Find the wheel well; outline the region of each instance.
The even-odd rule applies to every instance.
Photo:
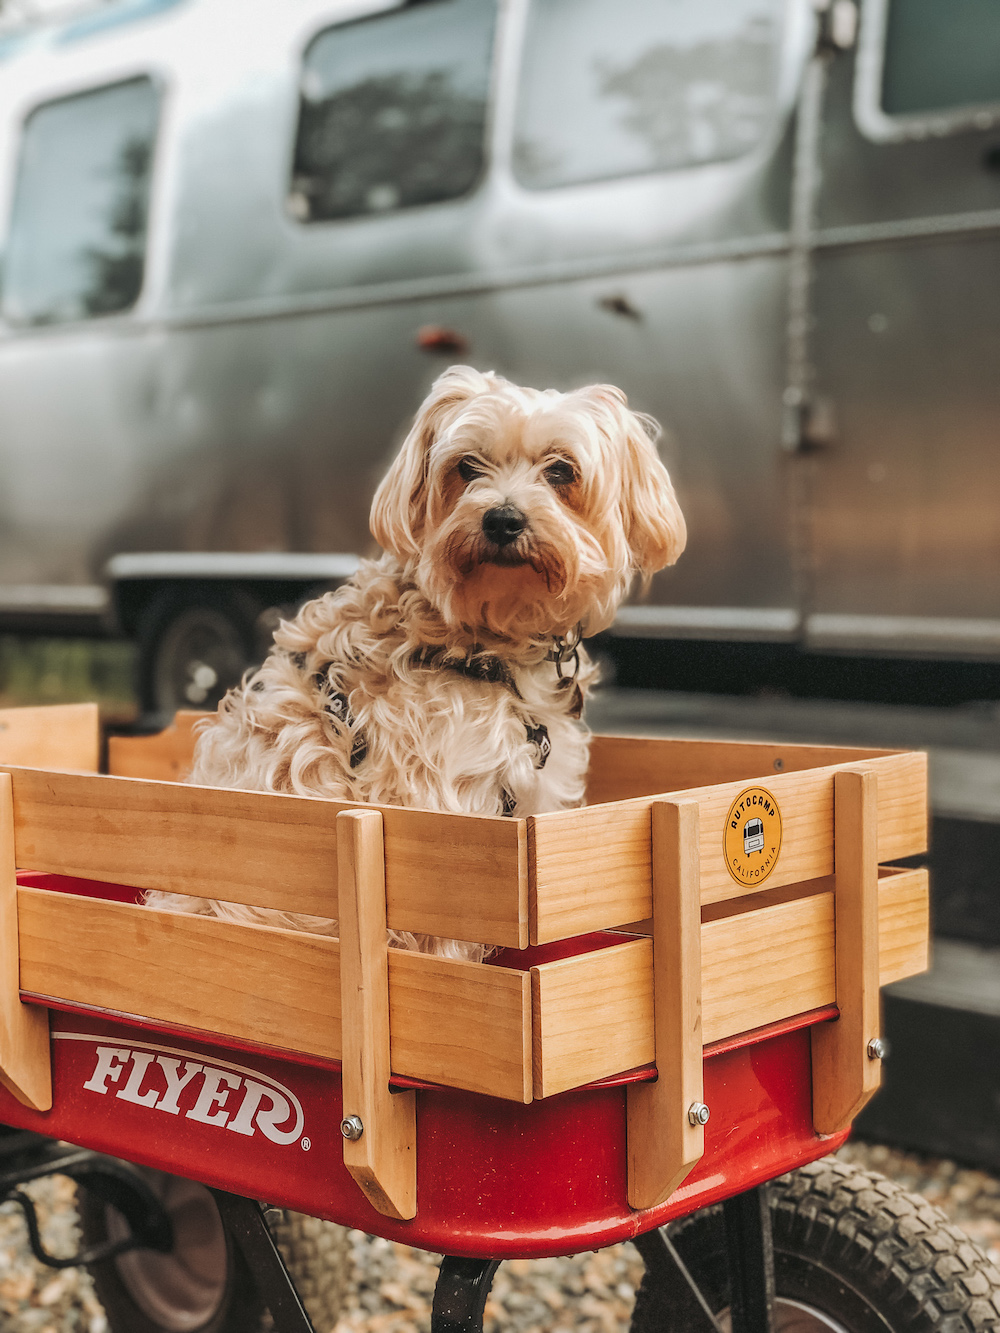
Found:
[[[193,602],[202,598],[212,601],[228,594],[237,596],[256,606],[257,614],[271,607],[293,607],[327,589],[314,583],[268,580],[148,579],[121,580],[111,587],[111,603],[116,625],[129,638],[137,634],[150,607],[166,596],[184,592]]]

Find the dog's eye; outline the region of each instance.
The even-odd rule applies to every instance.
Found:
[[[483,475],[484,469],[479,459],[473,456],[466,456],[461,459],[457,466],[457,470],[460,477],[466,482],[470,482],[474,479]]]
[[[574,467],[568,460],[561,459],[553,462],[546,467],[543,474],[547,482],[554,487],[561,487],[573,483],[576,479],[576,473]]]

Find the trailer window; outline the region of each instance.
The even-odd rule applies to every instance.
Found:
[[[141,78],[42,105],[28,117],[23,132],[3,280],[2,309],[11,321],[39,324],[54,323],[111,314],[129,309],[137,301],[143,279],[149,188],[160,96],[149,79]]]
[[[532,0],[524,43],[514,153],[515,176],[526,186],[540,188],[667,170],[735,157],[754,147],[763,136],[774,107],[783,0],[582,0]]]
[[[306,51],[301,86],[300,110],[289,207],[294,217],[310,222],[386,212],[456,198],[469,192],[480,178],[484,163],[484,136],[496,0],[427,0],[362,21],[340,25],[322,32]]]

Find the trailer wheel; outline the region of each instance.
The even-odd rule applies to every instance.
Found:
[[[170,1255],[148,1250],[135,1250],[89,1266],[98,1298],[104,1307],[111,1333],[256,1333],[264,1328],[263,1304],[253,1279],[224,1228],[219,1211],[208,1189],[195,1182],[156,1171],[147,1171],[147,1179],[160,1196],[174,1226],[175,1246]],[[82,1189],[77,1196],[83,1242],[88,1245],[127,1235],[127,1225],[117,1210]]]
[[[775,1333],[983,1333],[1000,1331],[1000,1274],[981,1248],[924,1199],[879,1174],[828,1158],[778,1179],[769,1186],[775,1258]],[[722,1210],[716,1206],[673,1224],[667,1233],[724,1328],[728,1330],[728,1276]],[[647,1272],[637,1294],[631,1327],[634,1333],[683,1333],[667,1328],[655,1287]]]
[[[167,587],[154,599],[143,616],[138,630],[137,691],[143,714],[164,723],[172,719],[177,709],[214,709],[227,690],[238,683],[245,669],[261,658],[254,624],[260,609],[239,589],[226,590]]]
[[[111,1333],[255,1333],[268,1327],[255,1282],[224,1229],[219,1212],[209,1190],[193,1181],[149,1170],[144,1174],[163,1199],[175,1229],[176,1249],[169,1255],[137,1250],[90,1267],[97,1294],[105,1308]],[[348,1229],[291,1210],[268,1210],[268,1224],[316,1330],[331,1329],[341,1317],[350,1283],[351,1259]],[[124,1223],[117,1211],[81,1189],[77,1200],[84,1240],[88,1245],[124,1234]]]

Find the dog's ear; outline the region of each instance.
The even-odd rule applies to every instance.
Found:
[[[373,535],[383,548],[403,558],[419,554],[425,513],[429,450],[455,407],[493,386],[493,378],[470,367],[458,365],[451,367],[439,376],[417,413],[413,426],[375,494],[370,515],[370,527]]]
[[[687,529],[670,478],[655,446],[661,429],[654,418],[629,410],[625,393],[613,386],[598,385],[588,390],[599,412],[603,411],[611,419],[606,427],[612,439],[617,439],[621,452],[621,515],[623,528],[634,566],[645,581],[659,570],[674,563],[683,551],[687,541]]]

